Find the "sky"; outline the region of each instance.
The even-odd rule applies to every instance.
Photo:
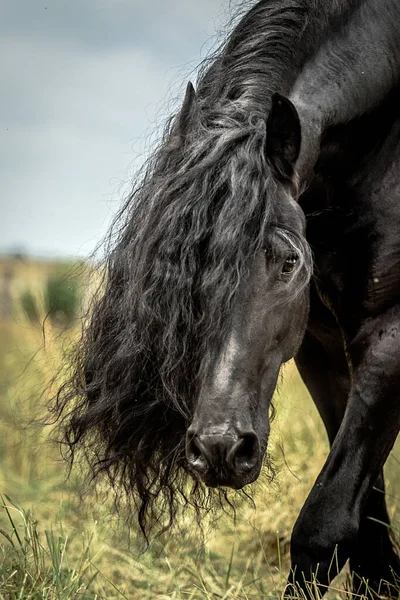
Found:
[[[200,60],[204,57],[231,14],[228,0],[0,0],[0,90],[0,252],[18,251],[39,256],[85,257],[89,255],[104,236],[115,213],[131,187],[135,171],[143,161],[166,118],[182,99],[185,86]]]

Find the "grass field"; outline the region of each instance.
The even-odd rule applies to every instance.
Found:
[[[0,490],[2,494],[0,516],[0,600],[35,599],[55,600],[84,599],[174,600],[183,599],[262,599],[280,596],[288,569],[290,532],[300,508],[324,461],[328,449],[326,437],[318,415],[293,365],[286,366],[275,400],[277,415],[272,427],[271,452],[279,474],[273,483],[261,482],[255,486],[256,510],[246,503],[240,508],[235,521],[225,514],[216,523],[209,521],[205,524],[208,531],[204,545],[193,525],[189,514],[182,524],[182,532],[155,540],[146,552],[142,553],[134,531],[128,532],[122,520],[118,520],[112,509],[112,503],[97,503],[89,498],[83,503],[79,500],[79,472],[74,473],[67,484],[65,467],[56,448],[50,441],[52,430],[32,424],[32,420],[45,414],[43,391],[62,360],[62,348],[69,344],[74,335],[73,328],[63,335],[47,321],[44,327],[28,322],[17,304],[12,318],[0,320]],[[400,495],[400,449],[396,448],[389,459],[386,470],[388,498],[394,528],[400,531],[399,499]],[[15,290],[23,289],[22,278],[36,286],[43,281],[51,266],[34,265],[38,273],[30,279],[28,265],[17,268]],[[343,573],[329,592],[329,598],[343,597]]]

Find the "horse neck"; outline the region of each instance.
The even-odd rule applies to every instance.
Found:
[[[241,96],[251,97],[267,111],[273,93],[278,92],[288,94],[304,64],[317,50],[336,22],[344,20],[363,0],[260,0],[238,23],[214,64],[200,75],[199,84],[199,95],[205,97],[207,103],[218,103],[224,98],[234,99]]]

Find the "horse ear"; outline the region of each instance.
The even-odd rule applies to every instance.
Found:
[[[299,117],[296,108],[289,99],[275,92],[272,98],[272,106],[267,120],[266,143],[266,152],[267,158],[278,178],[286,182],[292,182],[294,174],[294,166],[299,155],[301,142],[301,129]]]
[[[193,85],[189,80],[186,90],[184,101],[181,109],[176,118],[172,133],[173,146],[179,146],[186,136],[191,122],[196,118],[198,109],[197,96]]]

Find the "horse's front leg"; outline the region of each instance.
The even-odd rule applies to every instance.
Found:
[[[313,588],[309,582],[317,581],[321,593],[338,573],[354,550],[364,509],[373,486],[395,441],[400,425],[400,309],[396,307],[379,317],[364,324],[347,347],[352,367],[352,384],[348,403],[343,420],[326,462],[300,514],[293,531],[291,546],[292,564],[291,583],[301,588],[309,596],[313,596]]]

